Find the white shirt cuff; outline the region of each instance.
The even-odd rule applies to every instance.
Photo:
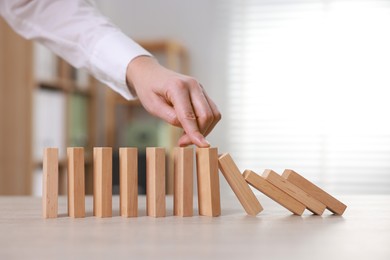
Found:
[[[120,31],[119,30],[105,36],[97,42],[92,52],[89,64],[89,69],[95,77],[128,100],[136,98],[130,92],[126,83],[126,73],[128,65],[134,58],[145,55],[148,56],[152,56],[149,52],[144,49],[138,44]]]

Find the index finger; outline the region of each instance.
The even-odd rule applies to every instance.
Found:
[[[197,117],[194,111],[191,100],[190,95],[188,90],[184,91],[175,91],[175,93],[171,93],[172,95],[171,102],[176,112],[178,120],[179,120],[185,132],[189,137],[192,142],[196,145],[200,147],[208,147],[210,146],[200,131],[197,121]]]

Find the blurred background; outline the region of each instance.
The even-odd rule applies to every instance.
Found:
[[[153,53],[167,67],[196,77],[219,107],[224,117],[208,140],[222,152],[230,152],[241,170],[250,169],[260,174],[268,167],[280,173],[287,168],[293,169],[332,193],[343,194],[379,194],[390,193],[390,94],[390,0],[201,0],[109,1],[97,0],[97,7],[127,34]],[[167,191],[172,192],[172,165],[170,161],[170,151],[177,141],[180,131],[148,115],[137,101],[126,101],[88,75],[86,71],[74,69],[43,46],[22,39],[10,30],[2,19],[0,25],[0,195],[41,194],[42,152],[44,147],[58,147],[60,151],[60,193],[66,190],[66,147],[81,146],[86,147],[86,167],[87,193],[92,192],[92,148],[96,146],[109,146],[114,148],[114,192],[118,183],[117,174],[118,148],[122,146],[138,146],[140,151],[139,163],[140,167],[139,182],[140,192],[144,192],[144,148],[148,146],[162,146],[167,148]],[[231,193],[222,177],[222,194]]]

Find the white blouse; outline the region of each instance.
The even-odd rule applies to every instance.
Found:
[[[25,38],[36,40],[44,45],[61,57],[77,68],[85,68],[96,78],[107,85],[127,99],[134,98],[128,89],[126,82],[126,70],[129,63],[137,56],[146,55],[151,56],[148,52],[127,36],[98,11],[90,2],[83,0],[0,0],[0,13],[13,29]]]

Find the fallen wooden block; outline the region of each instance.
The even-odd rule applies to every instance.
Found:
[[[250,188],[236,165],[230,155],[230,154],[226,153],[219,157],[219,168],[230,186],[234,192],[247,213],[249,215],[255,216],[263,210],[263,208]]]
[[[279,175],[275,172],[271,170],[265,170],[262,176],[268,181],[280,189],[288,194],[295,199],[299,201],[306,206],[306,208],[312,212],[317,215],[322,215],[326,207],[324,204],[310,196],[310,195],[284,178]]]
[[[146,150],[146,188],[147,190],[146,195],[146,199],[147,215],[155,217],[166,217],[165,186],[165,148],[148,147]]]
[[[93,208],[94,216],[101,217],[112,217],[112,148],[106,147],[94,147],[94,158],[93,195],[94,199]]]
[[[76,218],[81,218],[85,217],[85,186],[84,153],[84,148],[79,147],[77,148],[67,148],[68,164],[68,216]]]
[[[325,205],[327,209],[334,213],[334,214],[341,215],[345,212],[347,206],[326,192],[297,173],[292,170],[287,170],[283,171],[282,177],[301,189],[307,193],[315,199],[319,201]]]
[[[290,211],[294,214],[298,215],[302,215],[305,209],[305,205],[304,205],[286,193],[275,186],[269,182],[264,178],[249,170],[246,170],[243,174],[246,181],[252,186],[261,192]]]
[[[174,215],[179,216],[186,217],[193,216],[193,148],[191,147],[181,148],[183,147],[176,147],[174,150]]]
[[[217,148],[197,148],[196,151],[197,176],[198,190],[198,201],[199,215],[215,217],[221,215],[220,196],[220,191],[218,171],[218,152]]]
[[[59,168],[58,159],[58,148],[44,148],[43,167],[43,180],[42,203],[43,209],[42,213],[44,218],[57,218],[58,212],[58,166]]]
[[[120,162],[120,215],[124,217],[138,217],[138,148],[120,148],[119,152]]]

